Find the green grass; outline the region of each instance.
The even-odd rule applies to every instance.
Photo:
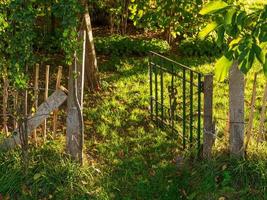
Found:
[[[92,199],[101,200],[130,200],[134,199],[147,200],[156,199],[163,200],[182,199],[216,200],[223,196],[227,199],[260,199],[266,199],[267,190],[267,154],[266,143],[258,147],[251,145],[246,159],[238,159],[229,157],[227,150],[227,134],[225,130],[227,114],[227,90],[226,83],[215,83],[214,105],[215,117],[219,119],[217,124],[218,136],[213,159],[209,161],[202,161],[193,157],[181,158],[189,154],[180,150],[181,145],[176,135],[158,128],[151,122],[148,111],[149,105],[149,86],[147,69],[148,59],[144,58],[126,58],[105,63],[100,65],[102,87],[102,91],[93,95],[87,93],[85,97],[86,102],[84,111],[86,128],[85,133],[85,165],[80,168],[69,160],[64,152],[64,137],[60,137],[54,142],[50,142],[39,148],[31,148],[29,156],[29,168],[27,172],[22,169],[20,151],[18,150],[0,155],[0,193],[4,196],[8,196],[12,199],[52,199],[63,200],[67,199],[74,200]],[[206,73],[211,72],[214,59],[204,58],[178,58],[174,56],[170,56],[181,62]],[[264,79],[260,76],[257,109],[259,109],[260,101]],[[251,88],[251,74],[247,85]],[[249,88],[245,99],[250,99]]]

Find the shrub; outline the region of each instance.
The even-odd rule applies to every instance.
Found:
[[[211,56],[211,57],[220,55],[222,52],[224,47],[221,48],[217,46],[215,42],[210,38],[210,39],[203,40],[203,41],[198,39],[192,38],[182,41],[178,48],[179,51],[181,55],[188,56]]]
[[[166,41],[158,39],[146,40],[139,39],[135,39],[125,36],[115,35],[111,35],[113,36],[103,37],[96,37],[95,40],[95,44],[97,53],[106,55],[119,56],[125,56],[134,55],[138,56],[145,55],[149,53],[149,51],[154,51],[160,53],[165,53],[169,51],[170,50],[170,46],[169,45]]]

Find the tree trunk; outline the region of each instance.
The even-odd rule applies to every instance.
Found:
[[[230,153],[233,155],[240,156],[244,156],[244,102],[244,76],[242,72],[238,69],[238,63],[234,62],[229,74],[229,81],[230,103],[230,136]]]
[[[82,26],[82,30],[85,29],[86,31],[86,48],[85,55],[86,53],[85,60],[85,80],[87,83],[88,88],[92,91],[96,91],[100,89],[100,85],[99,81],[98,70],[96,54],[95,49],[93,38],[91,23],[90,14],[89,16],[88,6],[86,6],[86,11],[84,15],[84,23]]]
[[[129,9],[128,9],[130,1],[128,0],[124,0],[123,3],[123,9],[121,21],[121,31],[122,35],[125,35],[127,31],[127,24],[128,26],[127,22],[128,22]]]

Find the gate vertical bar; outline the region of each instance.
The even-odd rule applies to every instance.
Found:
[[[157,68],[156,66],[154,71],[155,73],[155,106],[156,112],[155,110],[156,114],[156,121],[158,125],[158,79],[157,75],[158,71],[157,73]]]
[[[190,71],[190,137],[189,139],[190,143],[190,147],[192,147],[193,141],[193,75],[194,75],[192,71]]]
[[[173,76],[174,72],[174,67],[172,64],[172,72],[171,87],[171,96],[170,100],[171,104],[170,102],[171,117],[171,122],[172,134],[174,131],[174,105],[173,107],[174,103],[173,105],[174,101],[173,103],[174,97],[174,74]]]
[[[202,82],[202,78],[201,74],[198,74],[198,123],[197,130],[198,128],[197,137],[197,143],[198,151],[200,151],[201,142],[200,139],[201,141],[200,135],[201,137],[201,93],[203,89],[202,86],[203,88]]]
[[[163,72],[161,69],[160,77],[161,87],[161,91],[160,89],[161,93],[161,119],[163,123],[164,121],[164,86],[163,82],[164,84],[163,76]]]
[[[183,70],[183,134],[182,132],[183,138],[183,149],[185,149],[186,145],[186,71],[184,67]]]
[[[149,62],[149,71],[150,87],[150,109],[151,119],[153,119],[153,72],[152,74],[153,68],[153,64],[151,63],[151,59]]]

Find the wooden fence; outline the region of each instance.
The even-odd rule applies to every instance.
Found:
[[[0,116],[0,131],[5,134],[8,135],[12,134],[18,127],[18,122],[21,117],[26,114],[28,116],[33,116],[40,104],[48,99],[49,94],[50,94],[62,87],[61,85],[63,73],[63,67],[59,66],[51,70],[51,65],[42,66],[42,67],[38,64],[36,64],[33,70],[29,79],[28,87],[23,90],[19,90],[14,87],[10,86],[7,76],[3,75],[0,84],[0,102],[2,101],[0,108],[1,113]],[[45,119],[43,125],[33,130],[33,139],[34,143],[38,143],[38,136],[40,132],[43,140],[46,140],[47,136],[55,137],[57,133],[59,125],[59,111],[57,108],[51,115],[48,119]],[[56,69],[58,71],[53,71]]]

